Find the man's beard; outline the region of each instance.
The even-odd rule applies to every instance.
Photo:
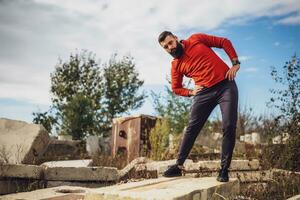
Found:
[[[181,57],[182,56],[184,52],[182,44],[177,41],[176,42],[176,48],[171,51],[170,54],[172,57],[176,59]]]

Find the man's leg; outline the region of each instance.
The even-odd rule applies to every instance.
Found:
[[[221,166],[221,170],[218,179],[224,175],[224,179],[220,179],[220,181],[228,181],[228,168],[230,167],[233,151],[235,145],[236,127],[237,119],[238,97],[238,90],[235,81],[229,81],[228,83],[224,85],[219,95],[218,102],[220,105],[222,116],[222,124],[223,136],[222,145]]]
[[[193,104],[191,108],[191,110],[189,118],[189,122],[183,137],[180,147],[177,162],[178,165],[183,165],[190,152],[197,137],[199,133],[203,127],[209,116],[217,104],[215,100],[211,98],[209,94],[207,94],[202,96],[202,95],[195,96]]]
[[[194,98],[189,118],[189,123],[182,140],[179,152],[177,161],[175,165],[171,166],[168,170],[164,172],[164,176],[167,177],[180,176],[182,171],[180,166],[182,166],[187,157],[190,152],[195,141],[198,135],[205,123],[210,114],[217,104],[217,103],[214,97],[213,93],[208,90],[207,91],[198,93]]]

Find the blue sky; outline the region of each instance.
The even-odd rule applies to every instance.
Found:
[[[208,32],[209,34],[225,36],[231,40],[242,61],[241,67],[236,78],[239,90],[240,105],[243,107],[245,106],[253,108],[253,113],[256,115],[268,115],[275,112],[274,110],[267,107],[266,104],[269,100],[271,96],[270,89],[278,86],[272,79],[270,74],[272,65],[278,69],[284,66],[285,62],[289,61],[292,55],[300,53],[300,44],[299,40],[300,32],[300,25],[289,25],[275,24],[274,18],[263,17],[240,25],[230,25],[222,27],[219,30]],[[151,90],[161,92],[159,93],[164,94],[164,90],[162,86],[158,85],[149,86],[145,87],[147,91]],[[153,112],[151,108],[151,98],[146,101],[147,106],[142,109],[134,111],[138,113],[145,108],[145,112]],[[229,63],[228,57],[224,51],[219,49],[214,49],[221,57]],[[215,117],[219,110],[217,107],[211,117]],[[183,35],[187,35],[187,33],[183,33]]]
[[[156,41],[157,35],[165,29],[172,31],[182,39],[186,38],[193,33],[200,32],[225,37],[231,40],[239,56],[242,63],[236,79],[239,89],[239,96],[241,105],[247,105],[254,108],[256,115],[270,112],[265,105],[270,97],[269,89],[276,86],[270,77],[270,66],[281,67],[289,60],[294,53],[300,54],[300,42],[298,41],[300,33],[300,4],[297,0],[277,1],[238,1],[193,1],[193,6],[185,4],[180,1],[168,1],[161,3],[157,0],[141,4],[138,0],[122,1],[67,1],[46,0],[26,1],[11,1],[5,0],[0,2],[0,41],[2,45],[0,52],[0,117],[22,120],[30,122],[32,118],[32,112],[48,110],[50,103],[50,73],[54,71],[54,67],[59,57],[66,60],[69,54],[77,49],[87,49],[95,52],[98,58],[105,62],[113,52],[118,52],[121,56],[129,52],[135,58],[138,71],[145,82],[144,88],[148,93],[152,90],[164,93],[165,77],[169,74],[171,57],[160,48]],[[155,114],[149,97],[142,108],[132,112],[134,114]],[[227,56],[222,50],[214,49],[220,57],[229,63]],[[220,6],[220,2],[225,5]]]

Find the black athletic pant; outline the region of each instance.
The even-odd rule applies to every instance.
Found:
[[[224,169],[228,169],[230,165],[232,157],[233,150],[235,145],[235,137],[237,118],[238,96],[238,90],[235,81],[230,81],[226,79],[209,88],[205,88],[200,91],[194,96],[193,103],[191,107],[188,126],[182,140],[178,156],[177,164],[182,165],[186,159],[191,150],[196,138],[200,132],[209,116],[215,107],[219,104],[221,109],[222,117],[222,121],[223,139],[222,143],[221,166]]]

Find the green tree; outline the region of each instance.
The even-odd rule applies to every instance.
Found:
[[[279,112],[277,119],[278,120],[285,124],[284,129],[288,132],[293,135],[299,135],[300,131],[300,70],[299,59],[295,54],[290,61],[286,62],[283,68],[278,70],[274,67],[272,67],[271,75],[275,82],[280,85],[279,89],[271,89],[272,97],[268,105],[276,108]]]
[[[150,157],[154,160],[163,160],[164,157],[169,144],[169,139],[170,129],[169,120],[165,119],[167,118],[157,119],[155,126],[150,132],[150,136],[149,141],[150,139],[151,148]]]
[[[294,170],[300,170],[300,150],[299,152],[300,144],[300,79],[300,70],[299,59],[295,54],[281,69],[277,69],[274,67],[272,67],[271,75],[275,82],[281,86],[277,89],[271,89],[271,93],[273,94],[272,98],[270,99],[269,106],[274,107],[278,110],[278,117],[275,118],[276,125],[280,127],[278,132],[280,133],[285,132],[289,133],[291,136],[287,143],[285,148],[280,150],[280,155],[276,155],[279,160],[271,160],[272,166],[280,167],[285,169]]]
[[[82,139],[86,136],[91,133],[96,133],[100,129],[99,128],[96,123],[95,125],[96,120],[94,119],[97,114],[96,110],[93,110],[93,104],[92,100],[88,98],[84,95],[80,93],[74,95],[70,102],[64,105],[62,111],[61,115],[62,121],[60,133],[68,135],[70,133],[72,133],[73,139],[77,140]]]
[[[107,135],[111,127],[112,118],[127,112],[132,109],[139,108],[142,104],[145,97],[144,93],[138,95],[138,89],[143,85],[143,81],[139,80],[132,57],[128,56],[117,61],[116,53],[102,68],[95,60],[95,55],[87,51],[83,51],[79,53],[71,54],[69,60],[65,62],[60,59],[56,67],[54,72],[50,74],[51,82],[52,106],[56,114],[52,116],[56,121],[58,133],[67,134],[71,134],[74,139],[81,139],[88,135],[98,135],[103,134]],[[33,115],[39,117],[39,112]],[[38,117],[33,120],[36,121]]]
[[[192,99],[191,98],[176,96],[168,86],[165,86],[165,88],[166,94],[164,95],[158,94],[152,91],[151,94],[153,101],[153,106],[156,112],[156,114],[162,117],[167,119],[170,126],[170,133],[174,135],[177,135],[181,133],[188,122],[189,113],[192,101]],[[186,85],[190,85],[190,82],[187,82]]]
[[[51,72],[51,89],[53,106],[56,110],[56,118],[58,122],[58,132],[61,134],[69,134],[73,136],[73,139],[81,139],[88,134],[93,135],[97,135],[101,134],[100,120],[101,118],[98,111],[102,109],[101,101],[100,103],[103,93],[103,81],[99,67],[95,60],[95,55],[90,52],[82,51],[82,52],[70,55],[69,61],[64,62],[60,58],[53,74]]]
[[[116,117],[123,113],[128,113],[128,111],[136,109],[142,106],[146,97],[145,93],[143,92],[139,94],[138,91],[144,82],[138,78],[139,75],[135,68],[134,59],[130,56],[125,56],[120,60],[116,59],[117,54],[114,54],[110,59],[108,63],[104,65],[103,72],[103,96],[102,100],[103,110],[102,108],[103,126],[104,130],[109,130],[111,127],[111,120]]]
[[[52,116],[51,109],[48,110],[50,111],[44,112],[34,112],[32,113],[34,118],[33,119],[33,123],[37,124],[41,124],[49,133],[51,133],[53,132],[53,128],[54,126],[57,122],[56,118]]]

